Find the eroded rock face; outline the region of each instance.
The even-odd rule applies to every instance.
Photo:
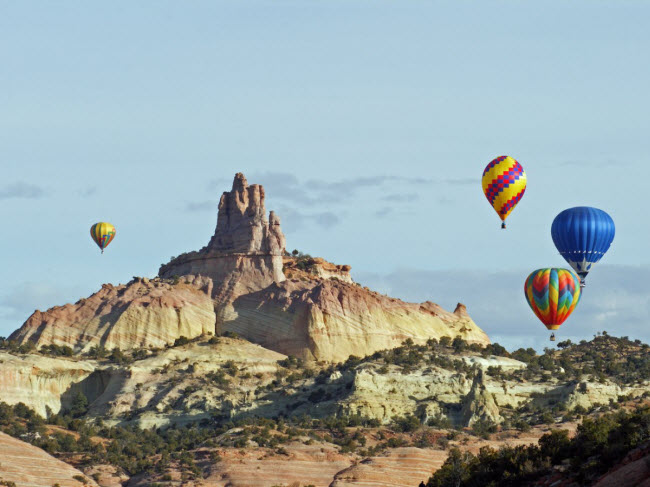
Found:
[[[364,356],[379,350],[396,347],[409,337],[416,343],[425,343],[429,338],[454,337],[458,335],[471,343],[489,344],[489,338],[466,314],[448,313],[433,303],[408,303],[373,292],[357,285],[329,279],[302,280],[291,279],[280,283],[275,283],[263,290],[241,296],[222,310],[218,320],[218,333],[229,331],[235,332],[261,345],[288,355],[293,355],[307,360],[342,361],[351,355]]]
[[[313,258],[301,259],[286,256],[283,260],[283,269],[284,273],[287,278],[321,279],[334,279],[353,284],[352,278],[350,274],[351,266],[347,265],[339,265],[328,262],[325,259],[317,257]]]
[[[265,288],[274,282],[280,282],[285,279],[282,269],[282,257],[285,252],[285,238],[281,230],[279,217],[271,211],[267,221],[264,201],[265,197],[264,187],[257,184],[249,185],[243,173],[236,173],[231,192],[224,192],[219,203],[219,210],[215,232],[207,246],[198,251],[182,254],[160,268],[159,275],[168,278],[173,276],[196,275],[209,276],[214,282],[214,296],[216,304],[228,302],[240,295]]]
[[[67,400],[71,402],[72,398],[69,392],[74,385],[81,382],[94,372],[96,365],[91,361],[79,361],[61,358],[51,358],[31,354],[18,356],[0,351],[0,400],[12,405],[22,402],[32,408],[43,417],[58,413],[65,404]]]
[[[265,487],[277,485],[284,485],[288,486],[301,485],[328,486],[336,473],[350,466],[354,459],[352,455],[340,453],[330,445],[317,444],[311,445],[290,444],[284,446],[286,455],[277,455],[272,452],[251,450],[239,451],[221,450],[223,454],[222,460],[210,468],[208,476],[201,483],[207,487],[219,487],[223,486],[242,487]]]
[[[159,347],[171,344],[181,336],[192,338],[208,332],[215,332],[215,313],[211,297],[213,284],[210,279],[192,276],[175,283],[138,278],[125,285],[115,286],[106,284],[95,294],[74,304],[54,307],[45,312],[35,311],[19,330],[8,338],[22,343],[31,341],[38,347],[48,345],[69,346],[76,351],[86,351],[95,346],[102,346],[108,349],[117,348],[121,349]]]
[[[246,179],[242,173],[236,173],[231,192],[224,192],[220,200],[218,218],[215,232],[206,249],[230,253],[240,253],[263,252],[275,255],[283,255],[285,247],[285,238],[281,230],[279,217],[271,210],[268,222],[266,218],[264,199],[265,195],[264,189],[261,185],[255,184],[249,186]]]
[[[415,486],[420,482],[426,482],[433,472],[442,466],[448,454],[446,451],[437,450],[430,450],[412,447],[395,448],[380,455],[368,458],[336,474],[330,487],[342,487],[351,485],[360,486],[373,486],[392,487]]]
[[[483,370],[479,368],[472,384],[472,387],[468,395],[464,398],[461,413],[463,424],[470,427],[478,421],[485,421],[496,424],[501,423],[503,420],[499,412],[499,408],[495,402],[494,397],[487,389],[484,383],[484,379]]]
[[[403,374],[401,368],[396,366],[388,366],[386,372],[372,366],[361,366],[355,371],[352,381],[351,394],[339,401],[341,413],[351,416],[359,415],[376,419],[385,424],[389,423],[394,418],[414,414],[424,423],[437,416],[447,416],[439,402],[458,404],[470,390],[471,382],[464,375],[436,367],[421,368],[409,374]],[[454,417],[449,417],[450,421],[461,423]]]
[[[461,303],[452,314],[432,302],[408,303],[373,292],[354,283],[350,275],[350,266],[333,264],[321,258],[285,256],[285,241],[278,216],[271,212],[266,220],[265,195],[262,185],[249,185],[242,173],[237,173],[231,191],[222,194],[215,232],[207,246],[198,251],[182,254],[160,268],[158,280],[137,279],[124,287],[107,285],[88,299],[34,314],[10,338],[19,342],[31,341],[38,345],[68,345],[76,351],[85,351],[96,345],[112,348],[160,347],[172,343],[180,336],[191,338],[207,332],[234,332],[269,349],[308,360],[341,361],[352,355],[363,356],[379,350],[399,346],[406,338],[422,344],[431,338],[460,336],[469,342],[487,344],[489,338],[471,319]]]

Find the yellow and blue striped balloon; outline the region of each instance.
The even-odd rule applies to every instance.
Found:
[[[482,186],[485,196],[498,214],[502,221],[502,228],[506,228],[505,220],[523,196],[526,188],[526,175],[521,165],[513,158],[509,156],[500,156],[491,161],[486,167],[483,173],[482,182]]]
[[[90,231],[91,236],[95,242],[99,247],[103,253],[104,249],[108,246],[115,236],[116,231],[114,226],[112,224],[105,222],[99,222],[92,225]]]

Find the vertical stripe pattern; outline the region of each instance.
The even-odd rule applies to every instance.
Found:
[[[573,272],[567,269],[548,268],[536,270],[529,275],[525,282],[524,289],[526,300],[535,314],[549,330],[556,330],[570,316],[580,299],[581,294],[579,277]]]
[[[555,217],[551,227],[551,234],[556,247],[565,260],[570,264],[583,280],[594,264],[598,262],[608,250],[615,236],[615,227],[613,219],[605,212],[599,209],[590,207],[575,207],[564,210]]]
[[[105,222],[99,222],[91,226],[90,233],[92,238],[102,251],[108,246],[115,236],[116,231],[114,226],[112,224]]]

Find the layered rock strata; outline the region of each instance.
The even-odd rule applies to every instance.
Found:
[[[299,258],[285,256],[283,260],[283,272],[287,278],[326,279],[333,279],[338,280],[352,284],[353,282],[350,272],[352,266],[346,265],[339,265],[328,262],[325,259],[317,257]]]
[[[426,482],[433,472],[443,465],[448,453],[441,450],[429,450],[412,447],[405,447],[390,450],[380,455],[368,458],[348,468],[337,473],[329,487],[342,487],[352,485],[359,487],[391,487],[416,486],[420,481]]]
[[[460,336],[469,342],[488,344],[489,338],[464,311],[464,307],[453,313],[447,312],[433,303],[408,303],[376,293],[353,284],[327,279],[304,280],[290,279],[280,283],[276,283],[258,292],[240,296],[223,312],[217,331],[221,333],[228,331],[235,332],[261,345],[288,355],[292,355],[308,360],[331,361],[342,361],[351,355],[364,356],[379,350],[396,347],[407,339],[411,339],[416,343],[424,343],[431,337]]]
[[[77,351],[86,351],[95,346],[101,346],[107,349],[118,348],[122,349],[160,347],[171,344],[181,336],[192,338],[208,332],[214,332],[216,319],[212,299],[212,281],[207,278],[190,276],[176,282],[137,278],[125,285],[114,286],[107,283],[95,294],[74,304],[54,307],[45,312],[35,311],[20,329],[13,333],[9,338],[20,343],[31,342],[38,348],[44,345],[68,346]]]
[[[18,487],[26,486],[33,487],[51,487],[56,484],[62,487],[78,487],[84,485],[97,487],[97,483],[90,478],[85,476],[82,472],[63,462],[58,460],[42,450],[29,444],[0,432],[0,481],[8,482],[1,485],[10,485],[9,482],[13,482]],[[83,483],[78,480],[83,478]]]
[[[160,268],[159,276],[167,278],[186,275],[200,275],[210,277],[215,284],[213,296],[217,302],[227,302],[240,295],[262,289],[274,282],[280,282],[285,279],[282,269],[285,250],[285,238],[281,230],[279,218],[272,210],[266,220],[265,197],[264,187],[256,184],[250,186],[242,173],[237,173],[234,179],[231,191],[222,193],[218,209],[217,225],[213,236],[207,246],[198,251],[182,254]]]
[[[237,173],[232,188],[221,196],[215,233],[205,247],[198,251],[182,254],[160,268],[158,280],[138,278],[124,286],[105,285],[90,298],[43,312],[36,311],[10,338],[22,344],[28,341],[40,346],[49,344],[70,346],[76,351],[86,351],[95,346],[121,349],[165,346],[182,336],[190,338],[209,332],[219,333],[234,332],[269,349],[308,360],[341,361],[352,355],[362,356],[400,345],[406,338],[422,344],[431,338],[460,336],[469,342],[488,344],[489,338],[471,319],[462,304],[451,314],[431,302],[408,303],[376,293],[353,282],[349,266],[332,264],[321,258],[286,256],[285,241],[278,216],[272,211],[266,219],[265,194],[262,186],[248,183],[242,173]]]
[[[54,358],[32,355],[17,356],[8,353],[0,352],[0,401],[13,405],[22,402],[32,408],[43,417],[58,413],[71,399],[69,392],[76,384],[80,383],[94,372],[95,364],[90,361],[80,361],[63,358]]]

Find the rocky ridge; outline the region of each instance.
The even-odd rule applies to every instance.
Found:
[[[351,355],[361,356],[400,345],[406,338],[421,344],[432,338],[459,336],[469,342],[487,344],[490,338],[471,320],[462,304],[451,314],[432,302],[408,303],[376,293],[353,282],[349,266],[332,264],[321,258],[287,255],[279,217],[272,211],[266,219],[265,194],[262,185],[249,185],[243,174],[237,173],[231,190],[221,196],[215,233],[206,246],[200,250],[180,255],[161,267],[157,279],[137,278],[125,285],[115,286],[107,284],[95,294],[74,304],[55,307],[45,312],[36,311],[9,339],[21,344],[69,346],[76,352],[85,352],[94,347],[109,349],[157,348],[172,344],[182,336],[191,338],[208,333],[235,333],[274,351],[308,360],[334,362],[344,360]]]
[[[252,487],[301,481],[306,485],[377,485],[379,471],[384,473],[386,486],[402,486],[410,478],[422,476],[423,468],[436,469],[446,457],[446,428],[457,428],[449,442],[476,453],[481,445],[522,444],[533,442],[549,427],[575,430],[570,404],[596,411],[621,397],[639,398],[650,391],[650,383],[640,375],[628,377],[623,369],[611,369],[612,377],[582,376],[584,383],[558,373],[559,362],[570,371],[572,357],[588,356],[588,347],[603,353],[626,349],[635,354],[618,360],[636,364],[646,349],[623,340],[602,339],[549,355],[526,358],[527,363],[493,353],[501,350],[498,345],[480,346],[432,340],[422,347],[414,344],[379,352],[362,360],[352,357],[337,366],[305,362],[266,349],[240,338],[205,336],[181,345],[148,351],[145,356],[134,350],[135,360],[116,365],[107,359],[56,358],[0,352],[0,370],[19,379],[6,389],[12,400],[43,408],[43,397],[53,397],[52,385],[65,390],[60,378],[48,375],[31,394],[15,395],[29,386],[30,374],[11,374],[14,368],[28,369],[39,365],[55,370],[60,362],[72,370],[83,370],[83,375],[63,393],[59,403],[69,409],[69,398],[81,391],[88,400],[87,422],[107,427],[138,426],[144,431],[168,427],[173,431],[218,427],[222,430],[194,448],[191,454],[203,475],[202,485]],[[85,474],[98,474],[105,486],[114,485],[124,474],[108,465],[89,465]],[[457,439],[458,431],[486,434],[482,426],[499,424],[503,431],[484,441]],[[539,425],[541,413],[558,411],[530,434],[505,430],[522,420]],[[146,485],[163,480],[163,473],[130,475],[129,485]],[[171,465],[173,481],[180,480],[182,467]],[[268,444],[272,436],[287,437],[280,445]],[[318,428],[350,420],[350,427],[331,426],[325,431]],[[352,427],[369,422],[369,427]],[[358,446],[350,448],[352,438]]]
[[[35,311],[20,329],[8,338],[21,344],[30,342],[39,347],[46,345],[68,346],[77,352],[83,352],[97,346],[109,349],[117,348],[122,349],[161,347],[172,343],[181,336],[191,338],[214,331],[215,315],[212,299],[212,281],[205,277],[187,276],[181,281],[173,283],[158,279],[136,278],[127,284],[116,286],[106,284],[97,292],[88,298],[80,300],[76,303],[52,308],[46,312]]]

